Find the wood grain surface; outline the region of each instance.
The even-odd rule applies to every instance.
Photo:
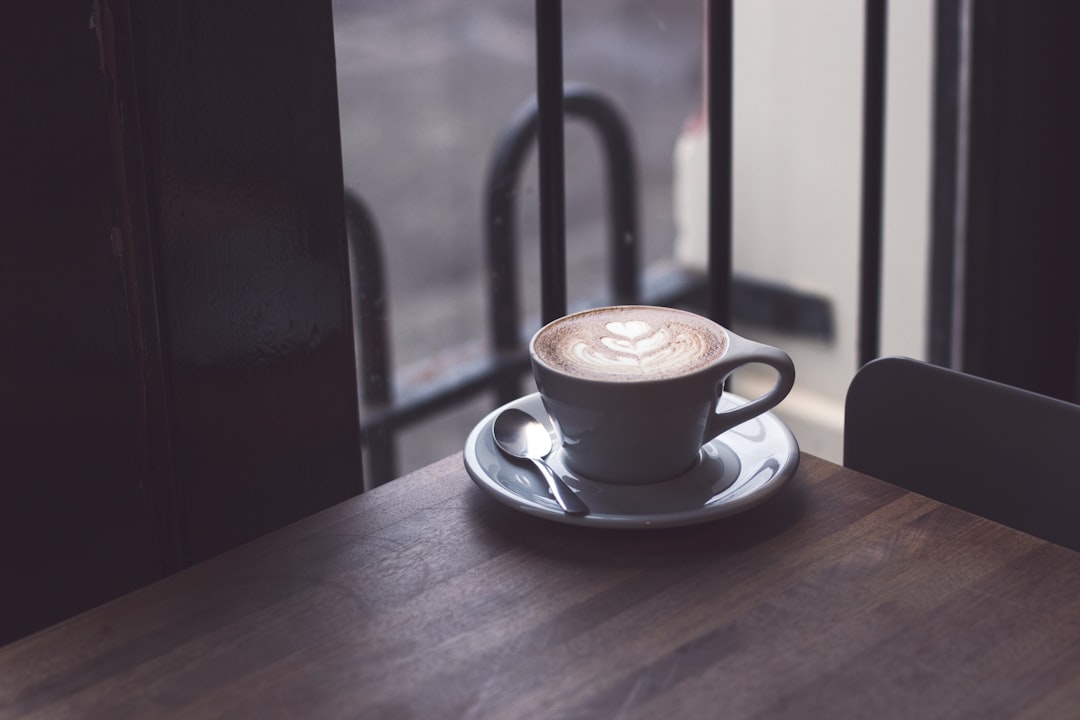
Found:
[[[637,532],[575,528],[528,517],[493,502],[470,482],[457,455],[0,650],[0,717],[150,717],[579,718],[652,717],[797,718],[1070,717],[1080,703],[1080,555],[805,454],[796,477],[778,497],[742,515],[695,527]]]

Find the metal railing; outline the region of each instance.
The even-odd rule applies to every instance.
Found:
[[[486,240],[490,289],[490,338],[492,347],[497,354],[514,357],[522,355],[523,343],[517,262],[516,209],[520,177],[529,151],[536,139],[539,108],[534,98],[526,103],[514,116],[496,148],[488,176],[486,196]],[[630,130],[617,108],[597,91],[581,86],[570,86],[565,89],[563,109],[567,118],[579,118],[592,126],[604,150],[607,168],[609,208],[610,296],[616,304],[636,303],[639,299],[639,237],[637,207],[637,181]],[[496,385],[500,402],[507,402],[520,394],[520,373],[510,373],[499,379]]]
[[[389,322],[380,238],[375,218],[359,195],[348,188],[345,192],[346,219],[352,268],[354,313],[357,329],[358,382],[361,404],[361,425],[369,488],[397,476],[395,437],[400,430],[491,389],[501,404],[518,396],[529,365],[519,289],[516,201],[522,172],[536,139],[539,109],[535,99],[526,102],[515,114],[496,144],[487,178],[485,196],[485,226],[488,278],[489,346],[468,345],[446,354],[452,361],[438,357],[411,368],[406,374],[426,378],[422,383],[397,384],[390,360]],[[583,121],[592,128],[604,151],[609,202],[609,300],[619,303],[677,304],[699,297],[705,286],[705,278],[697,273],[674,269],[642,279],[639,264],[640,243],[637,208],[637,180],[630,129],[615,105],[596,91],[576,84],[566,88],[564,97],[566,117]]]
[[[538,95],[520,108],[496,143],[486,183],[485,220],[489,302],[489,347],[478,344],[427,362],[422,371],[407,374],[426,378],[418,383],[397,384],[389,358],[389,325],[380,241],[375,219],[360,197],[346,189],[346,211],[358,345],[358,380],[361,403],[361,425],[369,488],[396,477],[395,436],[404,428],[484,392],[494,390],[499,404],[517,397],[529,365],[520,304],[515,209],[520,177],[531,147],[539,141],[541,172],[541,222],[542,320],[566,311],[561,124],[569,117],[590,124],[603,147],[609,198],[609,299],[617,303],[688,304],[726,325],[734,319],[746,319],[798,334],[831,339],[833,332],[832,310],[826,300],[734,275],[731,266],[732,0],[711,0],[707,5],[708,52],[707,65],[710,144],[709,167],[709,266],[705,273],[676,268],[643,276],[639,264],[640,241],[637,212],[637,181],[630,128],[616,107],[596,90],[577,85],[563,87],[561,71],[561,31],[561,4],[556,0],[537,0]],[[863,175],[859,340],[859,362],[864,363],[877,355],[879,330],[886,0],[866,0]]]

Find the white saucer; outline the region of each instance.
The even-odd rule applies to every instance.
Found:
[[[563,523],[586,526],[631,529],[667,527],[696,524],[739,513],[765,501],[779,490],[796,471],[800,458],[798,444],[788,427],[772,413],[765,413],[724,433],[703,447],[699,463],[685,473],[669,480],[643,485],[623,485],[580,478],[566,468],[558,438],[538,394],[527,395],[494,410],[471,430],[463,450],[466,470],[479,487],[501,503],[528,514]],[[542,421],[551,433],[555,449],[547,459],[551,466],[591,509],[588,515],[570,515],[563,512],[549,494],[546,483],[531,465],[509,459],[498,450],[491,435],[494,418],[503,410],[511,407],[525,410]],[[746,400],[730,393],[722,394],[721,409],[744,404]]]

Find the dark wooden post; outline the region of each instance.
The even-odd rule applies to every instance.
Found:
[[[330,2],[210,2],[162,3],[83,0],[67,4],[23,2],[8,23],[9,68],[21,68],[6,97],[15,125],[6,130],[2,186],[7,208],[0,268],[3,346],[0,370],[3,495],[0,504],[0,587],[5,587],[0,642],[56,620],[345,498],[362,488],[331,8]]]

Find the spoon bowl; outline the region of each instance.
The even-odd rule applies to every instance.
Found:
[[[551,438],[546,427],[532,415],[519,409],[512,408],[503,411],[496,419],[492,429],[494,441],[503,453],[512,457],[531,461],[545,479],[550,493],[565,513],[572,514],[588,514],[588,508],[572,489],[551,469],[544,459],[552,450]]]

